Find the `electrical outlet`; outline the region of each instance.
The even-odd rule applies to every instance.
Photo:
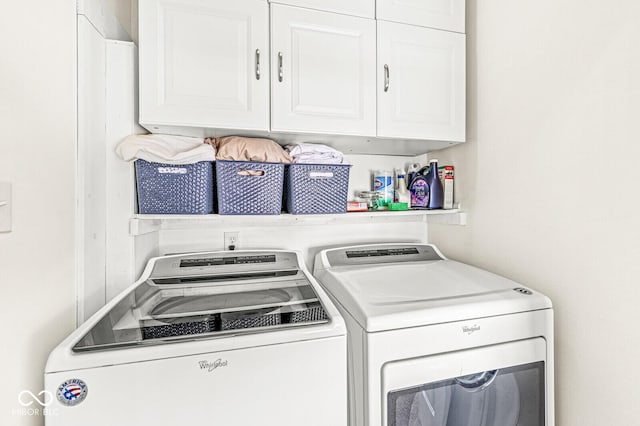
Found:
[[[224,232],[224,249],[227,250],[235,250],[238,248],[239,238],[239,232]]]

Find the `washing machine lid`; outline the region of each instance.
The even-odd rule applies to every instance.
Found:
[[[406,244],[383,244],[377,245],[346,247],[322,251],[317,257],[313,273],[337,303],[341,305],[366,331],[372,332],[442,323],[551,308],[551,302],[546,296],[528,289],[513,281],[481,269],[459,262],[446,259],[434,245]]]
[[[73,347],[73,352],[89,352],[110,349],[170,343],[180,341],[272,331],[328,323],[329,316],[313,285],[300,267],[296,252],[269,252],[221,252],[162,257],[153,260],[151,273],[107,311]]]

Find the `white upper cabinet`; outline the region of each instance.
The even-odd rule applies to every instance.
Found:
[[[465,32],[465,0],[376,0],[376,19],[410,24],[463,33]]]
[[[271,9],[271,62],[272,68],[271,131],[375,136],[376,126],[376,29],[375,20],[272,4]]]
[[[339,13],[350,15],[359,16],[373,19],[375,16],[375,0],[270,0],[271,4],[276,3],[294,6],[304,7],[306,8]]]
[[[377,136],[388,137],[461,142],[465,141],[465,34],[389,22],[378,21],[378,82],[377,99],[378,103]]]
[[[269,130],[269,32],[268,3],[264,0],[139,0],[139,18],[140,122],[152,131],[153,125],[174,125],[209,128],[231,128],[261,130]]]
[[[465,61],[464,0],[316,0],[139,0],[139,75],[140,123],[151,131],[194,135],[243,133],[268,137],[270,133],[279,140],[298,138],[297,134],[344,135],[342,149],[352,149],[351,142],[362,152],[382,151],[381,144],[370,144],[370,138],[406,140],[397,149],[412,153],[437,149],[465,140]],[[371,19],[376,4],[377,20]],[[420,146],[415,143],[431,141]]]

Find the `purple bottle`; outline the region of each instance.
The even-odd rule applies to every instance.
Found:
[[[411,190],[411,184],[416,175],[418,174],[418,170],[420,169],[420,164],[416,163],[412,163],[409,167],[407,171],[407,180],[406,178],[407,189]]]
[[[428,209],[439,209],[443,208],[444,194],[442,184],[439,178],[438,169],[438,160],[435,159],[430,161],[429,167],[429,171],[425,177],[430,189],[430,194],[428,202]]]
[[[416,175],[412,182],[410,186],[411,208],[418,209],[425,209],[429,207],[430,193],[430,188],[426,178],[426,176]]]

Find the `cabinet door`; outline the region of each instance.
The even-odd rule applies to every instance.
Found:
[[[148,124],[181,125],[199,127],[234,128],[268,130],[269,100],[268,5],[265,0],[139,0],[140,85],[140,122],[152,129]]]
[[[276,3],[302,7],[324,11],[341,13],[369,18],[373,19],[375,16],[375,0],[351,0],[347,1],[343,0],[270,0],[271,3]]]
[[[378,21],[378,122],[377,134],[381,137],[411,138],[461,142],[465,140],[465,35],[457,33],[407,25]]]
[[[368,19],[302,9],[273,4],[271,8],[272,32],[272,73],[271,126],[273,131],[323,133],[374,136],[375,132],[375,84],[376,77],[375,64],[375,21]]]
[[[376,19],[398,22],[465,33],[465,0],[377,0],[376,5]]]

